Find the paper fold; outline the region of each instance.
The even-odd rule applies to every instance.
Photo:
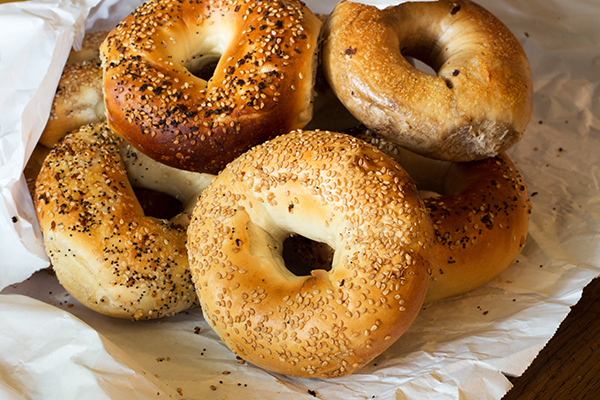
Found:
[[[104,339],[96,332],[71,315],[54,307],[27,297],[16,295],[0,295],[0,324],[4,329],[0,339],[0,348],[12,350],[3,352],[0,368],[3,372],[2,376],[11,378],[1,381],[0,398],[18,398],[56,400],[83,398],[106,399],[159,399],[178,398],[176,392],[153,378],[118,348]],[[39,340],[41,335],[52,338],[50,341]]]

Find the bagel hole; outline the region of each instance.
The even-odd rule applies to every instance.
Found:
[[[170,219],[177,215],[183,211],[183,204],[171,195],[158,191],[150,189],[133,187],[133,190],[146,216],[162,219]]]
[[[418,59],[414,57],[407,56],[406,58],[414,67],[420,71],[430,75],[436,76],[437,75],[437,71],[427,63]]]
[[[426,60],[424,62],[422,59],[410,56],[404,56],[407,60],[413,67],[422,72],[429,75],[434,76],[438,76],[439,69],[434,66],[436,62],[430,62]],[[449,89],[453,89],[454,84],[450,78],[443,78],[446,85]]]
[[[327,271],[331,270],[334,251],[329,245],[309,239],[300,235],[292,235],[284,240],[282,255],[287,269],[296,276],[307,276],[311,275],[311,271],[319,269]]]
[[[185,63],[185,68],[191,73],[195,76],[208,82],[212,77],[218,64],[220,57],[219,55],[212,55],[200,54],[193,57]]]
[[[419,194],[420,196],[423,200],[433,198],[437,198],[442,196],[442,194],[435,190],[425,189],[419,189]]]

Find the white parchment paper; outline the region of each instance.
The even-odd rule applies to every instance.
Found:
[[[498,16],[520,40],[530,59],[534,81],[534,107],[532,120],[522,141],[509,150],[530,189],[533,211],[527,245],[515,263],[497,278],[473,292],[425,306],[408,333],[373,362],[351,377],[332,380],[297,379],[269,373],[236,359],[209,328],[198,308],[160,321],[133,322],[105,317],[86,309],[65,292],[47,268],[48,264],[22,172],[46,121],[58,79],[71,46],[77,47],[85,30],[108,29],[142,0],[30,1],[0,5],[0,255],[0,399],[130,399],[170,398],[195,399],[370,399],[500,399],[511,386],[505,375],[520,375],[554,333],[585,287],[600,271],[600,165],[597,158],[600,153],[600,28],[600,4],[583,0],[479,0],[481,4]],[[334,1],[306,1],[315,12],[326,13],[332,9]],[[316,106],[327,107],[332,99],[320,98]]]

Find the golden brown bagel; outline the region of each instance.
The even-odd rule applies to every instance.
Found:
[[[376,7],[345,1],[338,3],[325,28],[322,58],[324,72],[338,98],[358,120],[387,139],[416,153],[432,158],[451,161],[468,161],[496,155],[506,150],[521,138],[530,118],[532,109],[532,85],[530,69],[526,55],[517,39],[497,18],[478,5],[467,0],[442,0],[431,2],[407,2],[381,10]],[[436,76],[423,72],[412,66],[405,56],[422,60],[436,71]]]
[[[141,319],[156,318],[173,314],[191,307],[197,300],[190,276],[185,245],[187,217],[183,215],[170,221],[145,216],[133,192],[128,175],[133,183],[150,188],[156,187],[193,206],[198,194],[213,177],[183,171],[160,165],[132,148],[101,124],[85,126],[58,142],[47,157],[37,178],[35,200],[36,211],[43,233],[45,246],[59,281],[71,295],[84,305],[103,314],[122,318]]]
[[[491,280],[514,262],[526,243],[531,208],[526,187],[518,170],[505,152],[494,157],[466,163],[454,163],[447,171],[445,189],[447,194],[439,198],[431,198],[423,199],[434,224],[436,242],[434,246],[430,286],[431,290],[427,294],[426,303],[470,291]]]
[[[188,232],[188,249],[192,273],[205,318],[232,351],[249,362],[271,371],[296,376],[330,378],[346,375],[360,368],[395,342],[411,324],[420,309],[427,288],[429,251],[432,228],[413,182],[400,166],[377,149],[351,136],[322,131],[294,131],[253,148],[228,165],[203,193],[194,212]],[[283,240],[292,233],[330,245],[335,251],[331,271],[313,270],[309,276],[296,276],[286,269],[281,255]]]
[[[47,147],[52,147],[57,141],[68,133],[77,129],[86,124],[102,122],[106,119],[102,88],[102,70],[98,61],[85,61],[81,63],[65,65],[53,101],[49,118],[40,138],[39,143]]]
[[[107,30],[101,30],[103,31],[89,32],[85,33],[82,41],[81,48],[77,50],[72,49],[67,60],[67,64],[77,64],[92,61],[96,62],[100,61],[99,54],[99,47],[106,37],[109,31]]]
[[[317,43],[322,23],[304,4],[296,0],[267,0],[255,1],[233,0],[205,1],[175,0],[151,1],[144,4],[112,30],[101,48],[104,72],[104,93],[109,125],[112,129],[150,157],[169,165],[190,170],[214,173],[245,150],[272,137],[304,126],[312,117],[312,90],[316,68]],[[207,81],[190,73],[215,59],[219,59],[213,77]]]
[[[72,49],[66,64],[63,70],[51,108],[50,116],[39,141],[43,146],[50,147],[68,133],[84,125],[101,122],[106,119],[102,87],[102,70],[100,66],[99,51],[100,44],[106,36],[109,31],[100,31],[85,34],[80,50]]]
[[[35,193],[35,184],[37,177],[46,157],[50,150],[49,148],[39,144],[34,147],[31,155],[26,164],[23,172],[30,194],[33,200]]]
[[[485,160],[457,163],[428,159],[396,146],[372,132],[362,129],[353,129],[348,132],[374,145],[400,163],[416,182],[419,189],[439,194],[431,197],[422,196],[435,230],[435,239],[433,244],[431,277],[425,303],[468,292],[489,281],[513,263],[525,244],[528,230],[531,207],[526,186],[520,173],[506,153]]]

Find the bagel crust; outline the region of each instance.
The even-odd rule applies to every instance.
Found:
[[[83,126],[79,131],[69,134],[55,145],[47,156],[36,181],[35,202],[36,211],[43,234],[45,247],[60,282],[70,294],[85,306],[103,314],[116,317],[134,319],[158,318],[180,312],[198,303],[189,271],[186,247],[186,227],[181,224],[146,216],[135,196],[126,169],[139,170],[135,178],[136,182],[148,181],[150,187],[161,180],[166,192],[168,181],[171,185],[181,182],[180,193],[197,193],[203,186],[191,181],[194,177],[180,175],[192,173],[158,165],[126,144],[123,139],[108,130],[104,124]],[[190,196],[194,204],[197,196]],[[180,218],[185,224],[189,219]],[[151,175],[155,169],[157,176]]]
[[[106,117],[103,95],[102,80],[102,72],[99,55],[99,49],[100,45],[107,35],[108,31],[100,31],[85,34],[82,43],[81,50],[72,49],[70,53],[60,78],[51,108],[49,119],[39,140],[39,144],[50,147],[69,132],[77,130],[83,125],[92,124],[104,121]]]
[[[402,165],[423,191],[438,193],[433,196],[422,196],[435,232],[431,262],[431,277],[425,302],[431,302],[470,291],[491,280],[513,263],[524,247],[527,238],[531,208],[527,187],[518,169],[506,153],[482,160],[458,163],[433,160],[412,153],[396,146],[372,132],[362,129],[354,129],[348,132],[379,148]]]
[[[225,0],[211,1],[173,0],[150,0],[139,7],[111,31],[101,47],[104,75],[104,93],[109,127],[147,155],[161,162],[178,168],[215,174],[228,162],[249,148],[268,139],[306,125],[312,117],[312,89],[316,72],[318,40],[322,23],[304,4],[296,0]],[[218,60],[213,76],[207,81],[192,74],[214,60]]]
[[[499,154],[521,139],[531,116],[533,92],[530,68],[525,52],[519,42],[505,25],[482,7],[468,0],[441,0],[432,2],[407,2],[381,10],[376,7],[345,1],[338,3],[325,27],[323,51],[323,70],[330,84],[339,99],[358,120],[390,141],[421,155],[436,159],[459,162],[481,159]],[[436,70],[435,76],[419,70],[404,57],[417,58]]]
[[[506,153],[502,153],[494,157],[466,163],[456,163],[449,171],[448,194],[439,198],[434,197],[423,199],[434,224],[436,242],[434,247],[430,288],[426,298],[426,303],[470,291],[488,282],[513,263],[525,245],[528,231],[531,208],[527,188],[518,170]]]
[[[106,116],[103,98],[102,79],[102,70],[99,61],[84,61],[76,64],[68,64],[64,67],[51,108],[49,119],[40,138],[39,143],[47,147],[52,147],[57,141],[68,133],[77,130],[84,125],[105,121]]]
[[[233,352],[248,361],[270,371],[295,376],[329,378],[347,375],[360,368],[395,342],[412,323],[422,304],[427,288],[430,244],[432,228],[412,180],[398,164],[372,146],[351,136],[322,131],[294,131],[252,149],[229,164],[203,193],[194,212],[188,233],[188,249],[192,274],[206,319]],[[296,276],[287,269],[281,256],[284,239],[294,234],[328,245],[335,250],[331,270],[315,269],[307,276]]]
[[[82,41],[81,48],[77,50],[72,49],[67,60],[67,64],[79,64],[91,61],[97,62],[100,60],[99,51],[100,45],[105,39],[109,31],[103,29],[102,31],[90,32],[85,33]]]

